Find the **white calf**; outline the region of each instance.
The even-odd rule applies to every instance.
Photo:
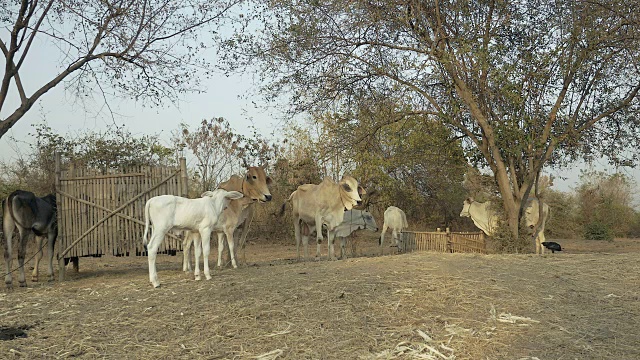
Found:
[[[149,273],[150,280],[154,287],[159,287],[160,283],[158,279],[155,262],[158,249],[164,239],[167,232],[173,229],[198,231],[203,239],[209,239],[212,230],[222,212],[231,200],[242,198],[243,194],[238,191],[217,190],[205,192],[202,198],[190,199],[169,195],[157,196],[148,200],[145,206],[145,229],[143,237],[144,244],[148,251]],[[207,279],[211,278],[208,261],[210,251],[209,242],[203,242],[204,264],[204,271]],[[150,221],[153,227],[150,241],[147,246],[147,237]]]
[[[383,254],[383,247],[384,237],[386,232],[389,227],[392,231],[392,237],[394,241],[394,245],[398,246],[399,237],[401,232],[406,228],[408,228],[408,225],[404,211],[394,206],[390,206],[385,210],[384,215],[384,222],[380,239],[380,253]]]

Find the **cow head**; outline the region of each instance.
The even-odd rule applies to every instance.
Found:
[[[372,214],[367,211],[362,211],[362,215],[364,222],[364,228],[367,229],[377,232],[379,230],[375,219],[372,215]]]
[[[363,194],[367,192],[363,188],[359,186],[357,181],[351,176],[346,175],[339,181],[339,190],[340,194],[344,207],[348,210],[350,210],[360,202],[361,202],[360,194],[361,190]]]
[[[463,203],[463,208],[460,214],[461,217],[469,217],[471,216],[469,211],[470,207],[470,206],[474,201],[475,200],[472,197],[466,198]]]
[[[242,189],[245,196],[263,202],[272,201],[272,196],[268,187],[272,182],[271,178],[267,176],[263,168],[261,167],[248,167],[243,183]]]
[[[227,191],[223,189],[216,189],[212,191],[206,191],[200,195],[203,198],[210,198],[215,212],[219,214],[226,208],[231,200],[235,200],[243,198],[243,193],[236,191]]]

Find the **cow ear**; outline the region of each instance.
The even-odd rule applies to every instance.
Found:
[[[212,191],[206,191],[200,195],[202,196],[200,197],[213,197],[213,195],[214,195]]]
[[[351,192],[352,189],[351,188],[348,183],[345,183],[341,184],[342,188],[347,192]]]
[[[268,175],[266,179],[266,184],[269,185],[273,184],[272,183],[272,180]]]
[[[243,197],[244,196],[241,192],[235,191],[231,191],[226,194],[225,193],[225,198],[232,199],[239,199]]]

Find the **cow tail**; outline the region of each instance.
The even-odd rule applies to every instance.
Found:
[[[289,197],[282,205],[278,215],[281,217],[282,217],[285,211],[286,205],[286,203],[291,201],[293,197],[296,192],[295,190]]]
[[[150,218],[149,213],[150,205],[150,201],[147,201],[145,205],[145,210],[144,214],[145,218],[145,227],[143,237],[143,244],[146,250],[147,244],[147,236],[149,228]]]

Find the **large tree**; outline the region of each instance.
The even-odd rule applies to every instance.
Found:
[[[158,104],[164,101],[175,101],[180,93],[197,89],[198,79],[212,67],[201,53],[213,36],[198,40],[199,29],[210,29],[214,34],[231,7],[241,0],[210,1],[202,0],[24,0],[20,1],[1,1],[0,6],[0,49],[6,61],[0,84],[0,138],[22,118],[45,93],[64,82],[73,93],[85,95],[95,89],[109,94],[112,88],[119,95]],[[36,61],[34,47],[45,45],[48,50],[47,59],[60,59],[59,71],[47,78],[38,79],[38,84],[32,89],[24,83],[21,76],[28,77],[25,73],[25,63]]]
[[[263,19],[260,31],[239,33],[232,45],[250,44],[244,53],[248,62],[259,60],[269,95],[289,94],[294,112],[356,106],[363,95],[373,91],[397,98],[410,105],[407,112],[424,115],[425,121],[441,121],[464,138],[470,160],[491,170],[499,189],[511,234],[517,237],[523,201],[530,195],[536,178],[545,165],[562,163],[578,156],[610,155],[613,161],[637,161],[637,151],[628,160],[616,157],[622,147],[639,147],[640,50],[639,45],[640,3],[612,0],[505,1],[497,0],[466,1],[401,0],[369,1],[324,0],[312,1],[277,0],[257,3],[255,17]],[[380,127],[403,118],[393,117],[381,122]],[[238,65],[238,52],[234,50],[231,65]]]

